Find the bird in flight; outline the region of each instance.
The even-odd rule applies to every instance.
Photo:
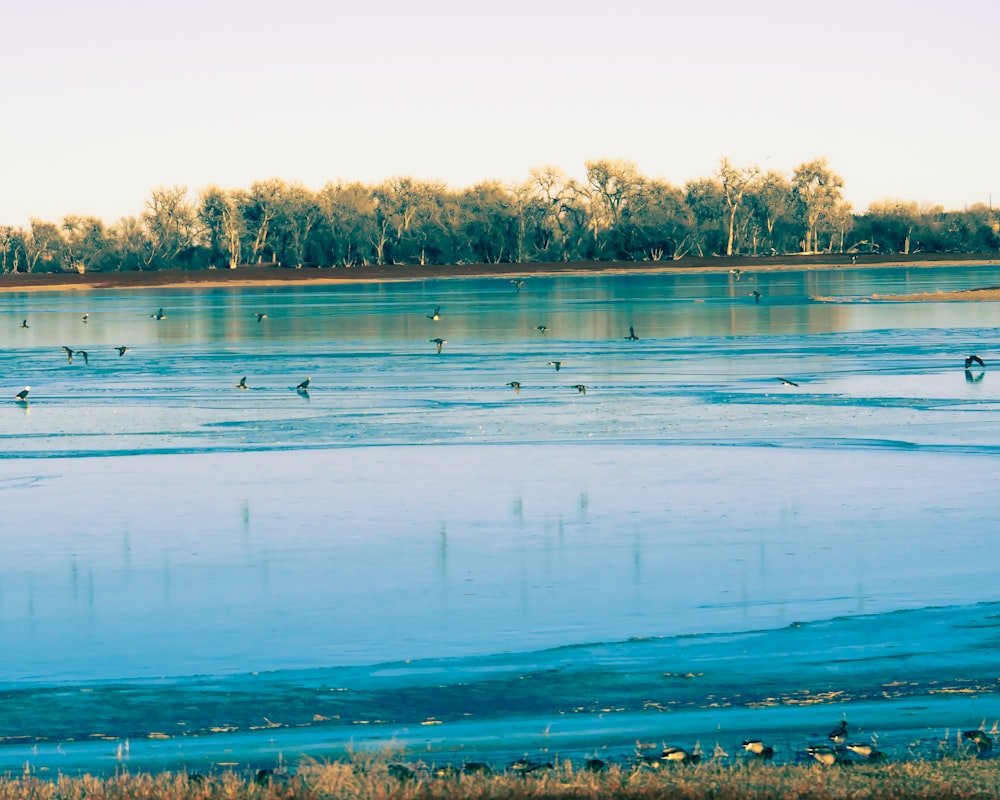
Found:
[[[30,386],[25,386],[24,389],[17,393],[13,398],[18,402],[26,403],[28,395],[30,390]]]
[[[22,320],[21,328],[23,329],[27,329],[31,326],[28,325],[27,319]]]
[[[968,369],[975,363],[982,367],[985,367],[984,361],[977,355],[971,354],[966,357],[965,362],[965,368]]]
[[[800,385],[797,383],[781,377],[778,377],[777,380],[781,381],[783,385],[794,387],[798,387]]]
[[[433,321],[440,321],[442,317],[440,313],[440,306],[436,306],[431,314],[426,317]]]
[[[638,341],[639,337],[635,334],[634,327],[630,325],[629,331],[629,335],[625,337],[626,340],[631,341]]]
[[[255,312],[255,314],[258,323],[262,322],[263,320],[268,318],[268,315],[265,313]]]
[[[436,337],[429,340],[431,342],[436,344],[437,352],[441,354],[442,350],[443,344],[447,343],[447,340],[440,337]]]
[[[542,334],[545,334],[549,328],[545,325],[538,325],[536,326],[535,327],[535,331],[536,330]]]
[[[308,391],[309,386],[311,378],[312,377],[308,377],[294,388],[299,391]]]
[[[74,350],[66,346],[62,346],[62,350],[66,352],[69,365],[73,363]]]
[[[734,275],[736,281],[739,281],[742,275],[742,270],[737,268],[733,268],[729,270],[730,274]]]
[[[587,386],[582,384],[577,384],[570,387],[577,390],[581,394],[586,394]]]
[[[747,295],[753,297],[755,301],[755,304],[759,304],[762,294],[756,289]]]
[[[511,279],[510,282],[511,284],[515,285],[517,291],[519,294],[521,289],[524,285],[525,281],[520,279]]]
[[[120,358],[127,352],[130,352],[130,348],[126,346],[119,346],[115,348],[118,352]]]
[[[161,320],[167,318],[162,307],[160,307],[157,312],[151,315],[151,317],[157,320]]]
[[[82,321],[85,323],[89,323],[89,313],[85,313],[82,317]]]
[[[80,350],[75,350],[74,354],[82,357],[85,365],[89,364],[88,352]]]
[[[242,376],[238,384],[234,385],[234,388],[245,390],[249,389],[246,383],[246,376]]]
[[[551,361],[546,365],[554,367],[556,371],[560,371],[561,367],[565,363],[561,361]]]
[[[521,383],[518,381],[511,381],[504,385],[511,387],[515,390],[515,393],[519,394],[521,387]]]

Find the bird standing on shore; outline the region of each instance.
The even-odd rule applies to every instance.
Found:
[[[981,367],[985,367],[984,361],[976,354],[971,354],[966,357],[964,364],[967,371],[973,364],[977,364]]]
[[[830,732],[827,738],[836,745],[841,746],[845,743],[847,734],[847,725],[846,720],[841,720],[837,728]]]
[[[629,335],[624,338],[628,341],[638,341],[639,337],[635,333],[634,326],[630,326],[629,331]]]
[[[823,745],[806,747],[806,752],[824,766],[831,766],[842,760],[837,750],[829,746]]]
[[[442,353],[443,344],[447,343],[447,340],[440,337],[436,337],[429,340],[431,342],[436,344],[436,348],[438,353]]]
[[[696,753],[691,753],[680,747],[674,746],[669,746],[664,748],[661,754],[661,760],[673,763],[692,764],[697,763],[700,759],[700,754]]]
[[[741,743],[745,751],[753,756],[762,760],[769,760],[773,758],[774,752],[773,747],[766,745],[760,740],[745,740]]]
[[[877,760],[885,757],[885,754],[878,750],[874,745],[866,743],[847,743],[846,749],[857,755],[870,760]]]

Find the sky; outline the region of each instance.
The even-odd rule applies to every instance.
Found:
[[[0,148],[0,225],[27,225],[31,217],[56,222],[68,214],[99,217],[109,224],[141,213],[153,188],[185,185],[193,196],[210,185],[236,190],[272,176],[313,189],[338,180],[376,184],[398,175],[443,182],[458,190],[486,180],[526,182],[532,168],[553,165],[582,180],[586,161],[605,158],[632,161],[643,175],[679,185],[714,174],[721,158],[790,174],[797,166],[822,155],[845,180],[844,195],[858,212],[885,198],[959,208],[1000,199],[1000,65],[994,39],[1000,27],[1000,4],[987,0],[827,0],[688,0],[505,0],[500,4],[463,0],[282,0],[176,0],[171,4],[137,0],[34,0],[30,3],[2,0],[5,31],[0,41],[0,72],[5,78]]]

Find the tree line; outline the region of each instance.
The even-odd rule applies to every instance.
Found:
[[[510,185],[490,180],[456,191],[439,182],[400,177],[372,186],[356,182],[332,182],[317,191],[278,179],[256,182],[247,189],[207,188],[194,197],[182,186],[153,189],[140,216],[123,218],[109,227],[96,217],[66,215],[59,224],[32,218],[29,227],[0,226],[0,265],[3,273],[22,272],[234,268],[246,264],[339,267],[397,264],[511,263],[601,260],[656,261],[710,255],[749,256],[801,253],[848,253],[987,252],[1000,250],[1000,213],[981,204],[957,212],[895,200],[876,203],[858,215],[842,197],[843,180],[822,157],[800,165],[790,174],[737,165],[723,157],[715,173],[680,186],[642,176],[633,162],[605,159],[585,162],[586,178],[579,182],[553,166],[531,169],[528,180]]]

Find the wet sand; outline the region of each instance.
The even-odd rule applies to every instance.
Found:
[[[367,282],[416,281],[450,278],[490,278],[526,279],[534,276],[558,274],[574,275],[688,273],[728,272],[735,269],[745,273],[808,270],[839,270],[902,267],[938,267],[951,264],[963,266],[1000,266],[1000,259],[985,257],[981,254],[921,254],[917,256],[894,255],[890,257],[834,255],[825,254],[752,258],[683,258],[677,261],[645,262],[608,261],[522,263],[516,264],[412,265],[373,265],[348,268],[287,268],[274,265],[243,266],[235,270],[169,270],[79,274],[73,272],[0,275],[0,292],[14,292],[243,287],[247,286],[320,285]],[[959,292],[960,297],[942,297],[936,294],[877,298],[915,301],[947,299],[997,299],[993,297],[969,296],[969,292]],[[990,288],[992,292],[1000,296],[1000,289]]]

